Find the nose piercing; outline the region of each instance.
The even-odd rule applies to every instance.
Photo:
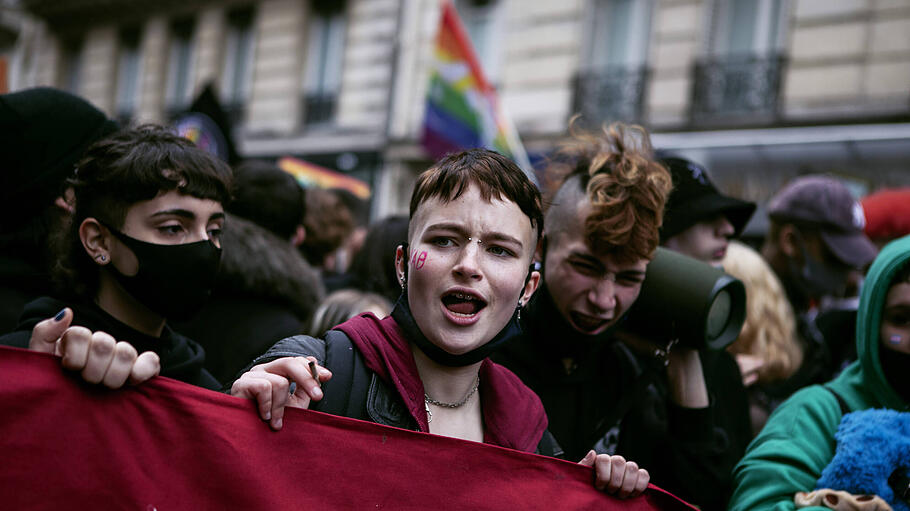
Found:
[[[900,335],[894,335],[890,336],[889,341],[892,345],[896,345],[900,344],[903,340],[902,336]]]
[[[467,238],[468,242],[470,242],[474,239],[471,237],[469,237]],[[478,239],[475,241],[479,244],[481,244],[483,242],[479,239]]]

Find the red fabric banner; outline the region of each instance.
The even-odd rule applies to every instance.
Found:
[[[593,489],[591,469],[567,462],[472,442],[407,431],[305,410],[288,409],[281,432],[273,432],[256,415],[253,403],[160,377],[137,387],[114,391],[82,382],[77,375],[63,371],[57,358],[4,346],[0,350],[0,494],[5,509],[129,509],[137,510],[260,509],[573,509],[675,510],[693,508],[655,486],[638,498],[621,501]]]

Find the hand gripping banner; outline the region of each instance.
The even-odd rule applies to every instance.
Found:
[[[693,508],[653,485],[640,497],[621,501],[592,488],[592,470],[573,463],[467,441],[414,432],[304,410],[288,409],[281,432],[273,432],[256,414],[253,403],[158,376],[145,384],[115,391],[82,382],[77,375],[64,371],[56,357],[0,346],[0,507],[7,509],[127,509],[141,511],[219,509],[491,509],[558,509],[689,510]]]

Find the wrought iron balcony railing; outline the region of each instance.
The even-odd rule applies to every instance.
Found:
[[[733,57],[696,62],[692,94],[691,117],[692,123],[699,124],[718,122],[728,122],[752,124],[772,121],[778,117],[780,102],[780,90],[785,60],[781,55],[763,56]]]
[[[642,122],[644,110],[644,99],[649,74],[645,67],[610,67],[602,70],[582,71],[575,77],[573,111],[582,115],[582,122],[590,126],[597,126],[605,122],[615,121]]]

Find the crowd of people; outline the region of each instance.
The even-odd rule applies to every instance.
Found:
[[[0,125],[10,169],[4,174],[0,267],[0,343],[58,355],[64,368],[113,390],[161,375],[254,401],[265,427],[281,431],[287,407],[307,408],[391,426],[571,460],[591,468],[595,487],[622,498],[640,495],[652,482],[702,509],[790,509],[873,503],[880,509],[908,509],[910,458],[893,455],[858,476],[856,457],[840,453],[899,448],[889,439],[910,437],[910,237],[910,215],[895,219],[905,201],[882,192],[858,201],[838,179],[823,175],[800,176],[779,190],[767,204],[769,227],[760,242],[737,241],[756,211],[756,204],[721,193],[699,163],[653,149],[644,128],[616,123],[594,132],[571,128],[545,165],[548,187],[540,191],[513,161],[491,150],[471,149],[444,157],[417,177],[408,214],[366,223],[362,205],[335,191],[306,189],[272,163],[250,161],[231,166],[161,126],[121,127],[81,98],[57,90],[38,88],[0,96]],[[628,321],[658,251],[671,251],[739,278],[746,290],[745,319],[734,342],[721,349],[674,335],[658,338]],[[669,314],[650,310],[647,322],[672,324]],[[885,408],[901,420],[870,415]]]

